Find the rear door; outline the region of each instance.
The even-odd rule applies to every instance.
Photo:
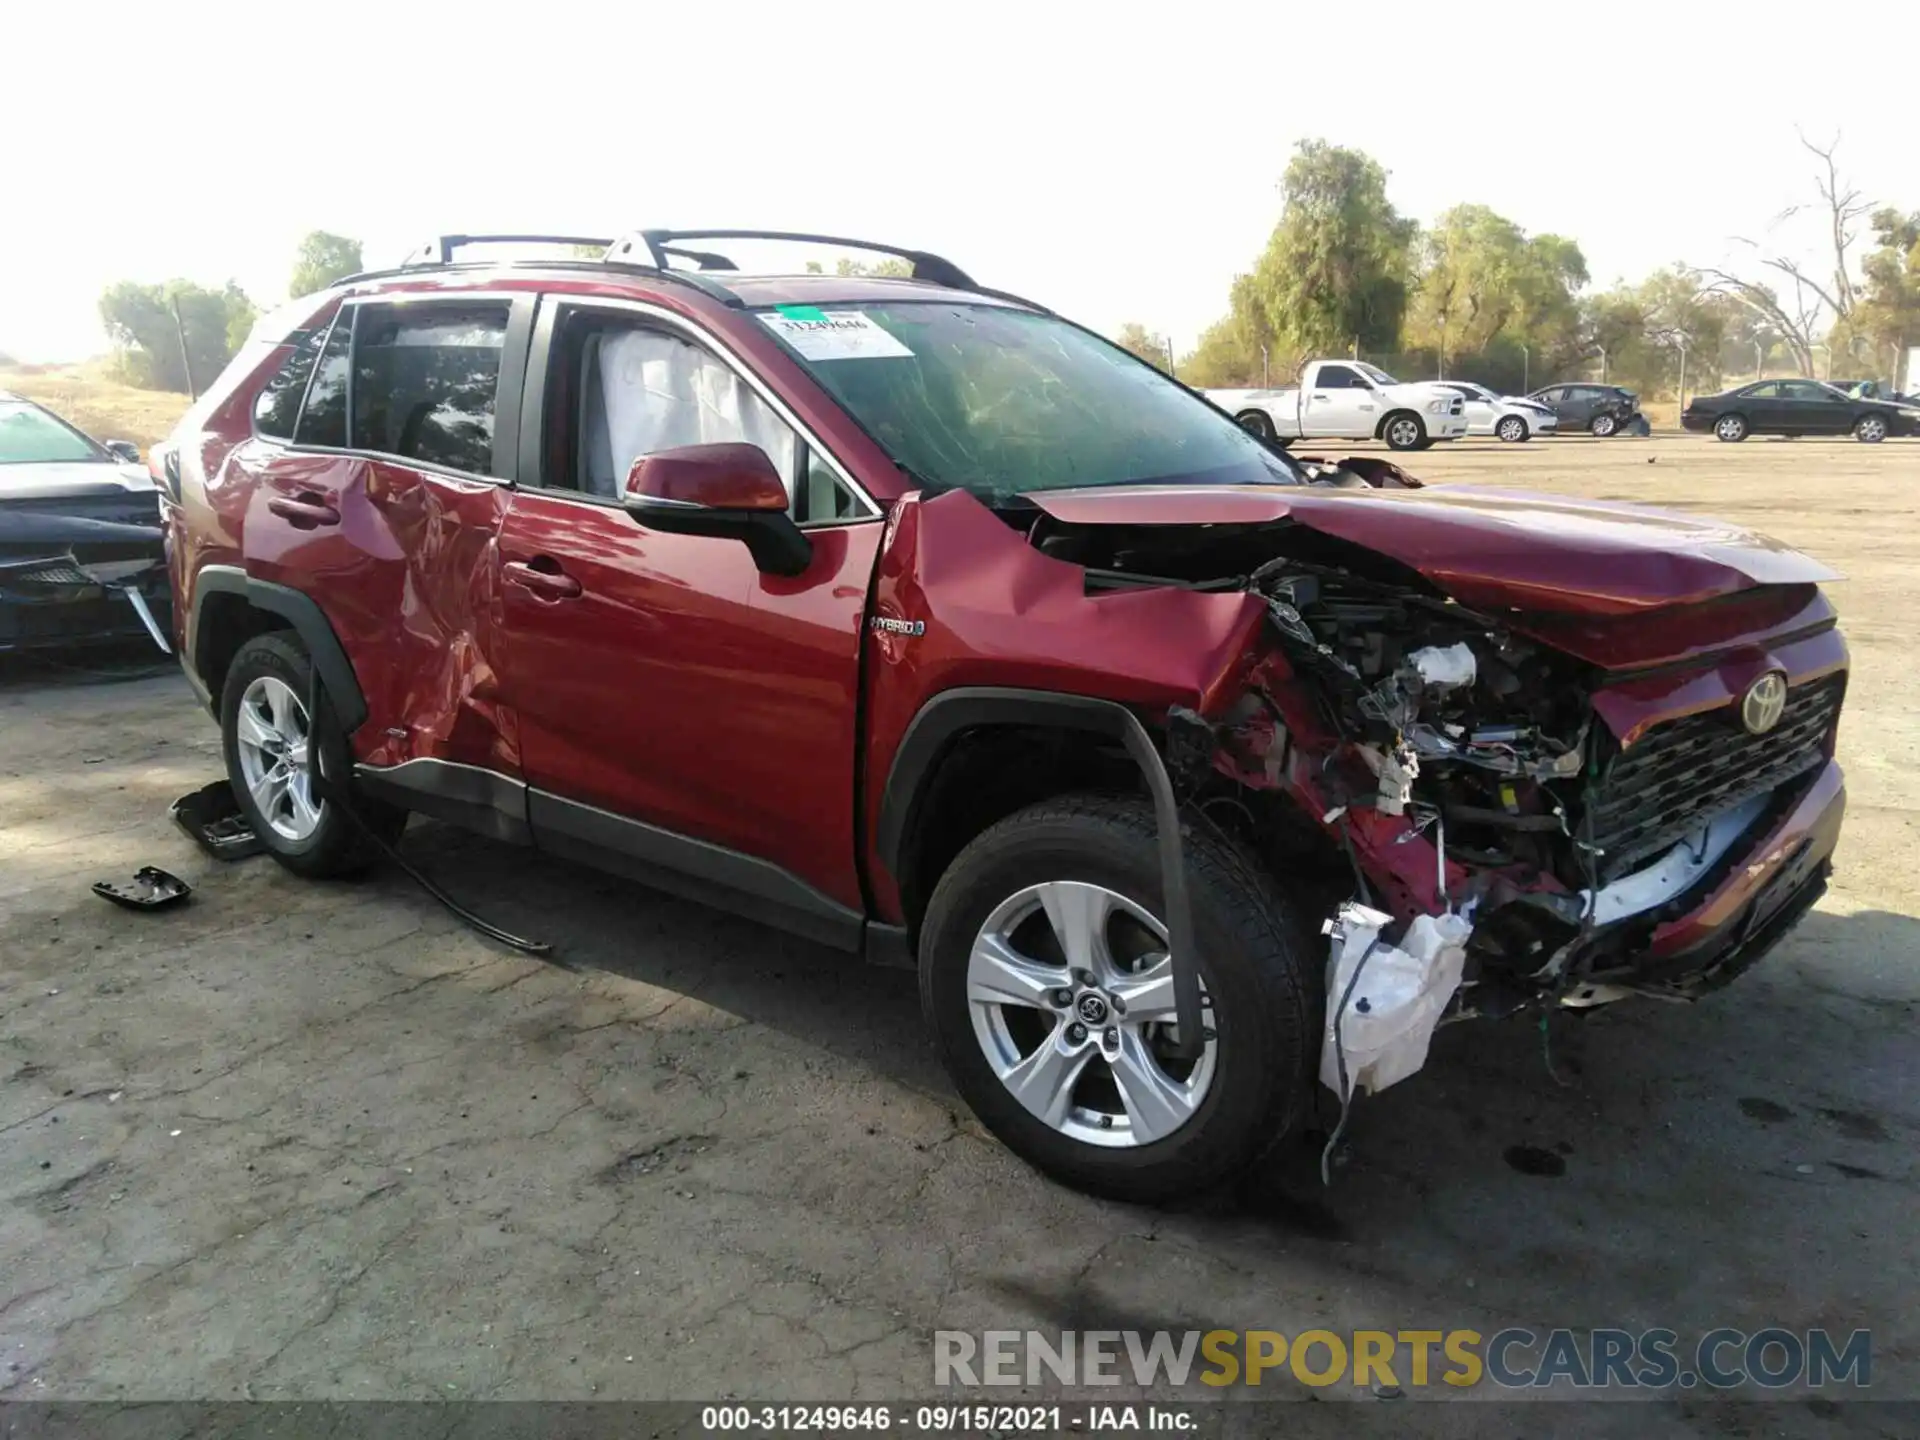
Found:
[[[269,390],[255,414],[255,436],[236,450],[229,464],[258,473],[242,523],[248,572],[256,578],[290,585],[317,601],[346,650],[370,712],[352,738],[358,760],[381,768],[421,761],[402,779],[436,788],[431,777],[452,764],[517,775],[518,753],[495,686],[494,543],[507,503],[511,456],[515,454],[519,387],[534,308],[531,296],[464,294],[351,298],[335,316],[288,435],[288,399]]]
[[[1791,422],[1783,395],[1781,381],[1767,381],[1749,387],[1741,392],[1736,409],[1747,419],[1750,430],[1767,433],[1784,433]]]
[[[547,297],[536,326],[519,464],[521,481],[501,533],[504,686],[518,715],[536,840],[544,847],[708,898],[726,897],[833,943],[856,943],[863,903],[854,853],[856,724],[861,628],[882,531],[881,513],[781,402],[712,336],[681,316],[643,304]],[[738,540],[653,532],[629,516],[619,500],[630,463],[653,450],[739,440],[762,447],[784,476],[813,560],[799,577],[763,576]]]
[[[1374,391],[1354,368],[1339,363],[1322,363],[1313,377],[1312,385],[1302,389],[1303,429],[1306,437],[1370,437],[1381,418],[1381,410]]]

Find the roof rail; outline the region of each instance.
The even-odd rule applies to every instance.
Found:
[[[713,229],[705,230],[644,229],[633,231],[607,247],[606,260],[649,263],[665,271],[670,256],[691,260],[702,269],[730,270],[738,268],[725,256],[686,249],[674,242],[689,240],[765,240],[808,243],[873,252],[905,259],[912,264],[912,278],[956,289],[981,290],[968,274],[952,262],[935,254],[874,241],[800,232]]]
[[[572,236],[528,234],[491,234],[471,235],[457,234],[440,236],[419,246],[403,260],[401,268],[452,264],[455,250],[468,246],[482,244],[543,244],[576,246],[606,250],[616,242],[604,238]]]

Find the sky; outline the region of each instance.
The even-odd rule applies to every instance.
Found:
[[[1421,222],[1462,201],[1487,204],[1529,230],[1574,237],[1599,287],[1675,262],[1754,265],[1738,235],[1818,256],[1818,225],[1774,217],[1813,192],[1798,136],[1841,140],[1844,165],[1870,197],[1920,210],[1920,115],[1899,60],[1877,81],[1871,55],[1911,56],[1920,42],[1920,11],[1903,4],[1763,20],[1766,7],[1608,0],[1603,6],[1187,3],[963,0],[540,4],[339,0],[303,5],[196,0],[114,5],[71,0],[18,7],[0,27],[10,133],[0,158],[0,352],[34,362],[80,358],[105,349],[96,300],[117,279],[236,281],[266,310],[283,297],[297,241],[314,228],[362,238],[369,265],[387,265],[440,232],[619,233],[642,226],[739,226],[871,236],[948,255],[982,283],[1023,294],[1107,332],[1136,320],[1189,349],[1279,218],[1278,180],[1297,141],[1314,136],[1365,150],[1389,169],[1389,198]],[[1863,25],[1876,36],[1872,52],[1826,44]]]

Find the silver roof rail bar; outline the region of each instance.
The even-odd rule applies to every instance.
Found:
[[[884,254],[908,261],[912,267],[912,278],[955,289],[982,290],[966,272],[952,262],[936,254],[875,241],[812,233],[737,229],[706,229],[692,230],[642,229],[632,231],[608,247],[605,257],[609,262],[637,263],[667,269],[669,256],[691,261],[701,269],[730,270],[737,268],[726,256],[686,248],[677,242],[692,240],[765,240],[814,244]]]
[[[403,260],[401,269],[452,264],[456,250],[475,245],[516,244],[540,244],[575,246],[605,251],[616,242],[600,237],[528,234],[457,234],[440,236],[419,246]]]

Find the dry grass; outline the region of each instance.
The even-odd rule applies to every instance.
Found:
[[[97,360],[75,365],[0,368],[0,388],[39,402],[99,440],[132,440],[144,451],[165,436],[191,403],[186,395],[130,387],[111,376],[109,361]]]

